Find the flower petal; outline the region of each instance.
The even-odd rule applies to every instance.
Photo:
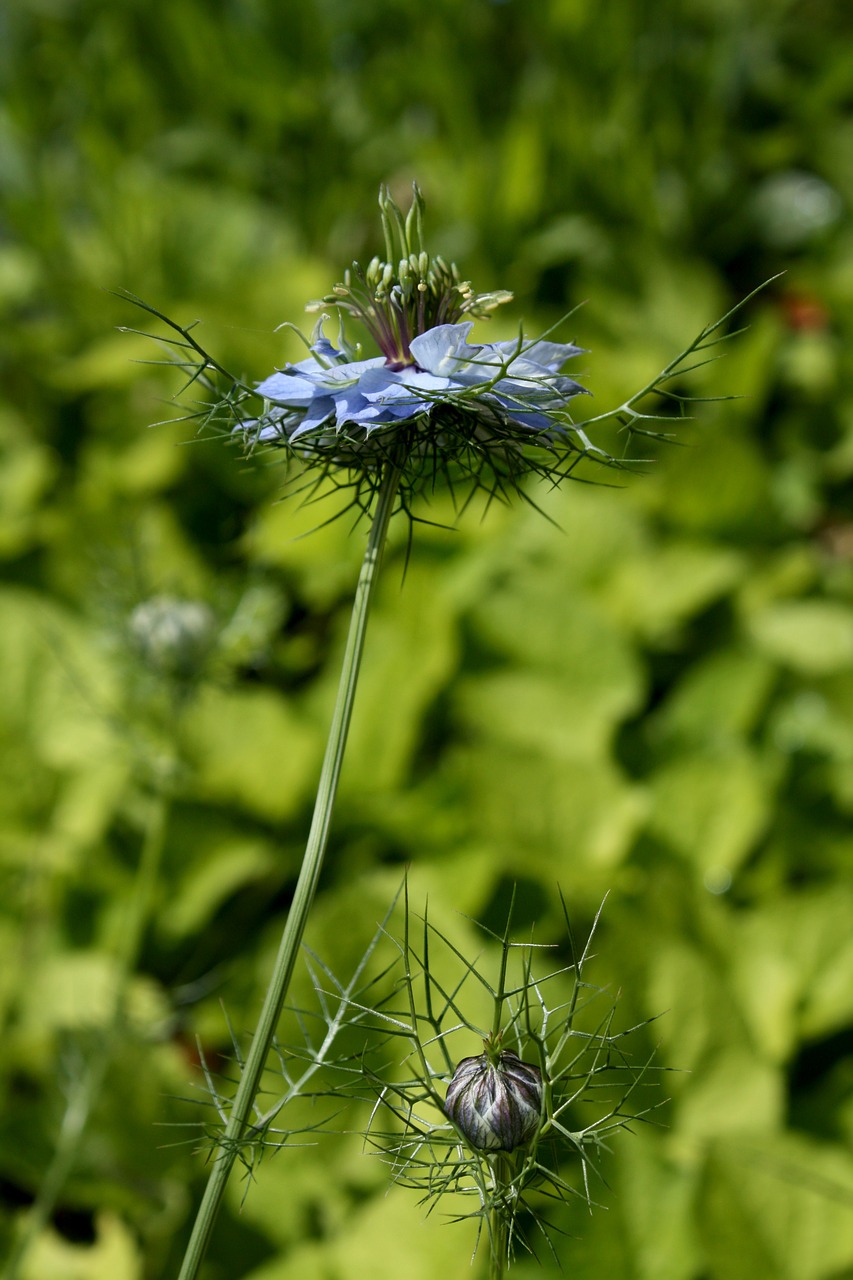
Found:
[[[461,365],[467,363],[480,348],[468,346],[467,339],[473,328],[473,322],[467,321],[458,323],[437,326],[412,339],[410,343],[410,351],[420,369],[435,375],[453,378]]]
[[[310,431],[319,427],[335,416],[335,402],[331,396],[318,395],[314,399],[300,423],[290,435],[290,439],[294,440]]]
[[[274,373],[256,387],[257,394],[271,400],[290,405],[297,405],[308,404],[316,393],[316,387],[313,382],[285,371]]]
[[[512,372],[516,373],[516,360],[523,361],[550,372],[558,372],[566,361],[573,356],[584,352],[584,349],[571,344],[562,344],[541,340],[530,342],[525,341],[520,348],[517,341],[503,341],[491,345],[506,357],[511,358]]]

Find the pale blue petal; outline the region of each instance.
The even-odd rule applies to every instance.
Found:
[[[325,372],[325,365],[312,356],[295,363],[289,364],[285,367],[287,372],[296,374],[312,378]]]
[[[429,372],[412,369],[401,370],[402,385],[414,393],[430,392],[444,390],[453,385],[454,380],[446,376],[439,376]]]
[[[293,375],[286,372],[276,372],[256,387],[256,393],[266,398],[285,404],[298,405],[308,404],[316,393],[316,387],[314,383],[304,378]]]
[[[362,361],[326,365],[311,357],[293,365],[287,365],[287,372],[293,371],[316,386],[331,387],[356,381],[364,369],[384,365],[382,356]]]
[[[585,350],[572,344],[562,344],[541,340],[532,342],[525,341],[520,350],[518,341],[505,341],[492,344],[505,358],[512,360],[512,356],[551,372],[558,372],[567,359],[580,354]],[[513,372],[515,372],[515,361],[513,361]]]
[[[402,390],[402,385],[399,373],[390,369],[383,363],[382,367],[368,370],[359,378],[358,389],[367,399],[374,400],[380,396],[384,396],[389,399],[399,396]]]
[[[364,373],[370,370],[384,367],[385,362],[382,356],[365,360],[347,363],[322,370],[322,375],[317,381],[327,388],[333,395],[339,386],[357,383]]]
[[[469,362],[480,348],[468,345],[467,338],[473,328],[473,322],[469,321],[451,325],[441,325],[413,338],[410,344],[410,351],[420,369],[435,375],[453,378],[460,365]]]
[[[356,388],[353,387],[337,394],[334,398],[336,420],[338,425],[351,424],[365,424],[376,420],[380,415],[380,410],[364,398]]]
[[[414,416],[428,409],[430,402],[417,395],[417,389],[424,384],[422,378],[430,384],[423,389],[444,389],[450,384],[448,379],[437,379],[430,375],[416,375],[411,369],[401,373],[386,369],[372,370],[364,374],[360,380],[358,389],[369,401],[386,409],[392,417],[397,418]]]
[[[562,426],[548,414],[525,408],[516,401],[499,395],[497,399],[504,409],[508,418],[514,423],[542,432],[562,430]]]
[[[542,406],[549,405],[558,406],[565,400],[579,394],[590,394],[588,390],[572,380],[561,376],[553,376],[546,379],[534,379],[518,380],[512,377],[500,379],[495,385],[494,390],[496,394],[515,397],[519,400]]]
[[[292,433],[289,439],[294,440],[307,432],[316,429],[335,415],[335,403],[332,397],[318,395],[313,401],[296,429]]]
[[[344,353],[333,346],[331,342],[324,336],[321,336],[311,345],[310,350],[317,356],[320,361],[339,363],[344,360]]]

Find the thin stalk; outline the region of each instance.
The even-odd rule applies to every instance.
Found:
[[[50,1220],[77,1158],[81,1140],[98,1097],[126,1018],[128,989],[138,958],[142,938],[150,913],[164,845],[167,803],[163,794],[152,797],[151,815],[148,821],[118,958],[113,1009],[99,1045],[84,1064],[80,1076],[71,1083],[52,1158],[28,1214],[22,1231],[13,1247],[2,1272],[2,1280],[17,1280],[25,1257]]]
[[[506,1243],[507,1229],[506,1224],[499,1210],[492,1210],[491,1215],[491,1232],[489,1280],[504,1280],[505,1274],[507,1241]]]
[[[271,979],[226,1126],[195,1221],[178,1280],[195,1280],[206,1251],[227,1183],[244,1136],[288,989],[322,868],[355,695],[371,601],[405,459],[396,456],[386,463],[357,585],[338,691],[306,848],[291,907],[289,911]]]

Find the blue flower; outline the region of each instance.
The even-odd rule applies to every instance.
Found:
[[[568,402],[586,389],[559,372],[565,362],[582,350],[570,344],[522,340],[477,344],[468,341],[474,323],[467,321],[436,326],[410,339],[408,346],[409,361],[405,364],[382,357],[353,361],[321,335],[315,337],[310,357],[271,375],[255,388],[267,403],[263,416],[240,424],[249,439],[292,446],[301,441],[309,453],[341,454],[343,444],[360,446],[360,453],[371,438],[406,424],[428,430],[437,418],[462,416],[473,438],[479,426],[505,430],[515,438],[519,428],[551,439],[569,426]],[[350,456],[344,448],[342,462]]]
[[[489,343],[471,342],[473,319],[485,318],[513,296],[504,290],[478,294],[453,263],[427,252],[422,237],[423,199],[415,186],[410,210],[405,217],[384,187],[379,192],[387,261],[374,257],[364,269],[356,261],[330,293],[307,309],[321,314],[305,359],[276,371],[253,389],[242,383],[221,409],[250,447],[258,444],[279,446],[352,494],[352,502],[366,512],[387,464],[400,470],[400,505],[409,512],[413,496],[445,482],[456,499],[462,485],[485,492],[489,499],[508,500],[530,472],[558,484],[586,456],[612,462],[588,438],[571,416],[572,398],[588,392],[561,370],[581,349],[571,344],[523,338]],[[366,336],[379,354],[365,360],[345,336],[350,326]],[[331,312],[339,317],[340,337],[336,346],[325,337],[322,326]],[[244,404],[254,395],[263,400],[261,413],[244,417]]]

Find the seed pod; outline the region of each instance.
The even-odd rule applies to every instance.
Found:
[[[498,1150],[511,1151],[527,1142],[534,1134],[540,1122],[542,1091],[541,1074],[537,1067],[524,1062],[512,1051],[501,1051],[497,1055],[488,1053],[464,1059],[458,1064],[447,1091],[445,1111],[475,1148],[482,1150]]]

